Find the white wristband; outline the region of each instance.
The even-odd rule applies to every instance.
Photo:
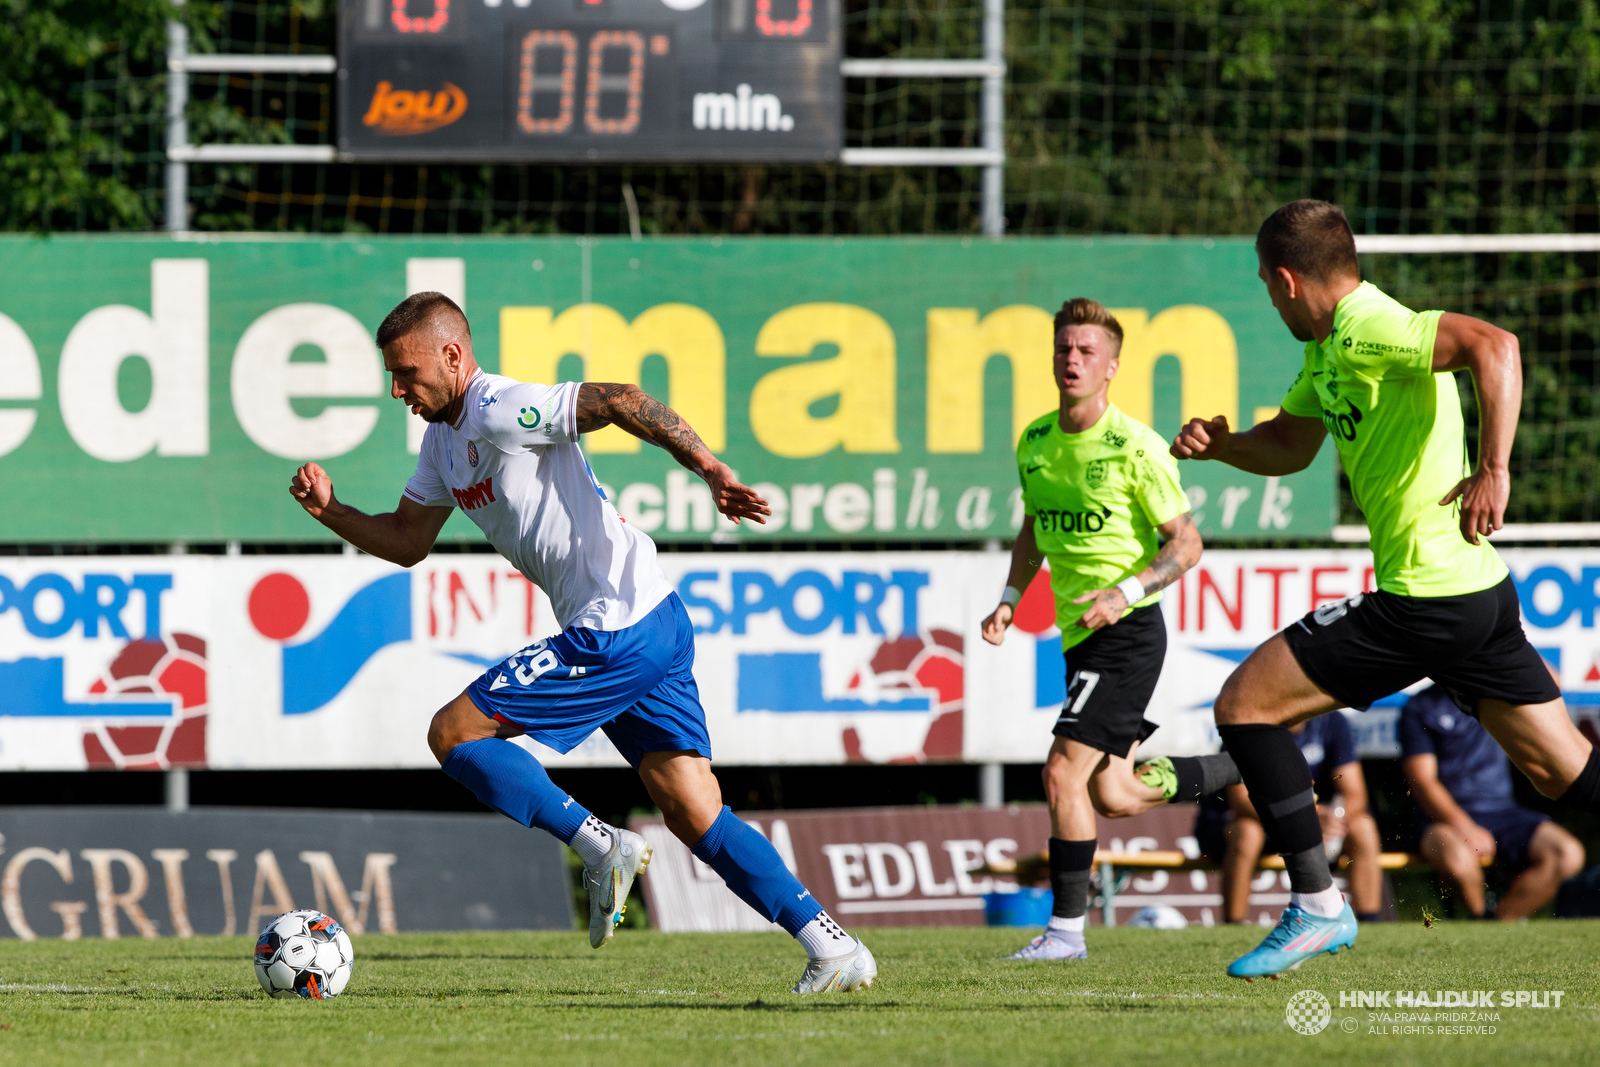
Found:
[[[1116,587],[1124,596],[1128,605],[1132,606],[1144,599],[1146,595],[1143,584],[1137,576],[1131,576],[1119,583]]]
[[[1015,606],[1020,600],[1022,595],[1020,591],[1014,587],[1009,585],[1005,587],[999,603],[1010,606]]]

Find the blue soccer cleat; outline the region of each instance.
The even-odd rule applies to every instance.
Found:
[[[1256,977],[1271,976],[1275,981],[1280,973],[1297,968],[1306,960],[1321,953],[1336,954],[1340,948],[1353,946],[1358,932],[1357,922],[1351,907],[1347,903],[1338,917],[1329,920],[1292,906],[1285,909],[1277,925],[1256,949],[1234,961],[1227,969],[1227,975],[1251,981]]]

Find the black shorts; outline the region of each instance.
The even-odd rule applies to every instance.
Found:
[[[1102,628],[1065,652],[1067,681],[1065,705],[1052,733],[1118,757],[1126,757],[1135,742],[1146,740],[1158,727],[1143,716],[1161,672],[1167,644],[1166,626],[1159,604],[1136,609],[1113,625]]]
[[[1548,815],[1517,805],[1497,810],[1482,812],[1468,811],[1472,820],[1490,832],[1496,844],[1495,860],[1518,872],[1529,865],[1529,852],[1532,838],[1540,826],[1550,821]],[[1420,849],[1420,838],[1431,822],[1425,816],[1418,823],[1417,841]]]
[[[1518,705],[1550,702],[1561,695],[1543,660],[1529,642],[1521,626],[1518,596],[1509,576],[1495,587],[1468,594],[1444,597],[1408,597],[1382,591],[1363,594],[1320,607],[1282,631],[1301,668],[1316,685],[1348,707],[1365,710],[1378,700],[1427,677],[1447,692],[1465,712],[1475,716],[1478,699],[1491,698]]]

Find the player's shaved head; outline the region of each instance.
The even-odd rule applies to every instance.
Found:
[[[401,301],[386,317],[380,325],[376,335],[377,346],[382,349],[420,328],[432,328],[445,337],[459,335],[470,342],[470,327],[463,311],[450,297],[434,290],[414,294]]]
[[[478,369],[473,357],[469,323],[458,305],[445,294],[429,291],[408,296],[387,315],[377,331],[376,341],[383,354],[385,367],[392,377],[391,395],[404,401],[413,413],[432,423],[456,419],[466,386]]]
[[[1261,265],[1270,273],[1282,267],[1319,282],[1328,282],[1341,277],[1359,278],[1360,272],[1353,235],[1345,214],[1337,205],[1322,200],[1301,199],[1282,206],[1264,221],[1256,237],[1256,248]]]

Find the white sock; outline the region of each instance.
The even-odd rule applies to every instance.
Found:
[[[842,930],[827,912],[823,910],[794,936],[805,949],[809,958],[816,959],[834,957],[854,952],[857,946],[855,939]]]
[[[615,833],[614,829],[591,814],[582,823],[569,844],[579,854],[586,866],[592,867],[600,863],[606,856],[612,847]]]
[[[1344,908],[1344,899],[1337,887],[1331,887],[1315,893],[1304,893],[1290,892],[1290,906],[1299,908],[1313,915],[1324,918],[1335,918],[1341,914]]]
[[[1082,915],[1076,917],[1066,918],[1051,915],[1047,926],[1047,930],[1056,931],[1082,933],[1084,929],[1086,916]]]

